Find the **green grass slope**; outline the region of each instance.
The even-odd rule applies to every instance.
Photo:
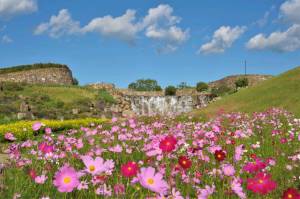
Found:
[[[238,92],[231,95],[226,96],[219,100],[211,104],[204,109],[193,112],[197,115],[212,116],[216,115],[219,111],[232,112],[232,111],[239,112],[245,112],[249,113],[259,111],[263,111],[271,107],[276,107],[283,108],[293,113],[299,117],[300,115],[300,67],[297,67],[278,76],[274,77],[259,84],[253,87],[239,90]]]
[[[0,91],[0,123],[4,123],[16,120],[17,114],[20,110],[20,105],[25,102],[29,104],[31,111],[35,117],[47,119],[57,119],[62,118],[69,119],[98,116],[101,115],[101,110],[96,109],[91,112],[89,104],[101,101],[105,103],[113,103],[114,101],[113,97],[108,92],[100,91],[86,87],[78,86],[41,85],[30,85],[7,82],[3,82]],[[72,114],[72,109],[80,109],[80,114]]]

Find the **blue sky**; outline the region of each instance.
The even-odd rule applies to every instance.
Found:
[[[218,79],[227,75],[243,73],[243,60],[248,60],[248,73],[263,74],[278,74],[299,65],[300,59],[300,0],[254,0],[250,1],[232,0],[191,0],[187,1],[129,0],[125,1],[107,0],[75,0],[0,0],[0,67],[41,62],[52,62],[66,64],[71,68],[76,78],[83,84],[95,82],[111,82],[120,87],[126,87],[131,82],[140,78],[152,78],[158,80],[162,86],[176,85],[183,81],[193,85],[199,81],[210,81]]]

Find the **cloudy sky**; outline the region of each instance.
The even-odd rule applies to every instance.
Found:
[[[300,0],[253,0],[249,1],[233,0],[191,0],[187,1],[177,0],[129,0],[123,1],[115,0],[0,0],[0,67],[41,62],[51,62],[68,64],[81,84],[93,82],[111,82],[121,87],[125,87],[131,82],[139,78],[153,78],[158,80],[161,85],[176,85],[183,81],[193,85],[199,81],[211,81],[232,74],[238,74],[243,73],[243,61],[248,60],[248,73],[265,74],[278,74],[300,64]]]

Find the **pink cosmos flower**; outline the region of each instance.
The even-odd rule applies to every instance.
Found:
[[[137,178],[140,183],[143,187],[148,189],[159,194],[165,194],[169,187],[166,181],[163,180],[163,175],[159,173],[155,173],[155,169],[152,167],[143,168],[145,167],[141,168],[141,172],[137,175]]]
[[[234,160],[236,161],[240,161],[242,158],[242,156],[245,150],[244,149],[244,145],[240,145],[236,147],[235,150]]]
[[[243,170],[248,172],[250,173],[254,173],[259,171],[265,168],[267,165],[266,163],[262,161],[258,158],[256,158],[255,162],[248,162],[243,168]]]
[[[178,191],[174,188],[172,188],[171,194],[172,194],[171,198],[174,199],[184,199],[179,191]]]
[[[198,189],[198,199],[208,199],[208,197],[214,193],[215,189],[215,185],[210,186],[206,185],[204,189]]]
[[[276,189],[277,185],[275,181],[273,181],[272,182],[271,175],[261,172],[257,174],[256,175],[254,178],[251,178],[247,179],[247,189],[259,194],[263,195],[267,194],[275,189]]]
[[[9,141],[15,141],[16,139],[12,133],[8,132],[7,134],[6,132],[4,138]]]
[[[88,189],[88,185],[87,181],[81,181],[79,185],[77,187],[78,190],[84,190]]]
[[[230,164],[224,164],[224,166],[223,164],[221,168],[223,173],[225,176],[233,176],[235,173],[235,168]]]
[[[79,179],[79,175],[74,168],[67,165],[61,167],[55,174],[53,183],[57,188],[59,192],[72,192],[74,188],[76,188],[80,183]]]
[[[85,171],[93,175],[95,175],[99,174],[103,172],[105,172],[113,168],[114,167],[114,163],[110,161],[104,161],[101,157],[97,157],[94,159],[90,156],[82,156],[81,158],[86,167]]]
[[[122,145],[121,147],[118,143],[116,146],[112,147],[109,148],[109,151],[117,153],[121,153],[123,149],[122,150]]]
[[[43,124],[40,122],[36,122],[32,125],[32,129],[35,131],[41,130],[39,129],[41,128]]]
[[[96,189],[95,193],[98,195],[109,196],[113,195],[112,194],[112,191],[110,186],[108,186],[105,184],[103,185],[102,185]]]
[[[118,184],[114,185],[114,191],[116,195],[121,195],[125,193],[125,186],[122,184]]]
[[[238,198],[244,199],[246,198],[246,194],[243,191],[243,189],[241,183],[241,179],[235,177],[231,183],[231,188],[234,193],[238,196],[240,197]]]
[[[45,182],[48,178],[48,177],[43,174],[44,175],[38,176],[35,177],[35,182],[38,184],[44,184]]]
[[[45,133],[49,135],[52,133],[52,129],[48,127],[46,128],[45,129]]]

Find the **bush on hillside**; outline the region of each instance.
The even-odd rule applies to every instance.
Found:
[[[73,85],[79,85],[79,82],[77,78],[73,78]]]
[[[208,84],[204,82],[198,82],[196,86],[196,90],[199,92],[202,92],[208,90]]]
[[[246,78],[239,78],[239,79],[235,81],[235,85],[237,89],[238,88],[247,87],[248,85],[248,79]]]
[[[106,90],[104,89],[100,89],[98,95],[97,94],[97,99],[106,102],[104,103],[112,104],[116,103],[116,101],[112,95]]]
[[[214,97],[222,96],[226,94],[229,94],[234,92],[234,90],[229,87],[225,85],[221,85],[223,86],[217,87],[212,88],[211,93]]]
[[[172,96],[176,95],[176,89],[177,91],[176,87],[172,86],[169,86],[165,88],[165,96]]]
[[[161,86],[159,86],[157,81],[152,79],[140,79],[135,82],[129,84],[128,87],[130,89],[137,91],[160,91],[162,90]]]

